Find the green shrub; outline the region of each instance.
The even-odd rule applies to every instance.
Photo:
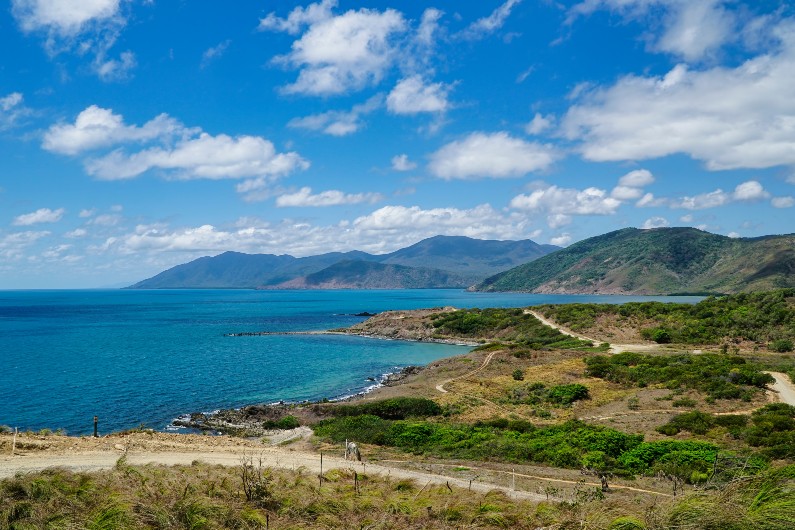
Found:
[[[771,342],[770,349],[773,351],[781,353],[792,352],[794,348],[793,341],[788,339],[779,339]]]
[[[512,378],[517,381],[521,381],[524,380],[524,375],[522,370],[520,369],[515,369],[512,373]]]
[[[576,401],[590,398],[588,388],[581,384],[568,384],[566,385],[560,385],[550,388],[547,397],[548,401],[565,405],[569,405]]]
[[[426,417],[442,415],[443,411],[440,405],[430,399],[409,397],[394,398],[352,405],[338,405],[331,409],[332,414],[336,416],[346,416],[373,415],[383,419],[397,420],[413,417]]]

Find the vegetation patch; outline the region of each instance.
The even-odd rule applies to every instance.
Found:
[[[702,435],[714,428],[723,428],[736,439],[742,440],[752,447],[760,448],[760,452],[767,457],[775,459],[791,458],[795,457],[795,407],[781,403],[767,405],[747,416],[743,415],[715,415],[694,411],[678,415],[657,429],[662,434],[672,436],[684,431]]]
[[[740,294],[718,297],[711,296],[694,305],[657,302],[626,303],[622,305],[612,304],[572,304],[539,306],[538,310],[546,316],[572,329],[581,331],[593,328],[599,319],[606,317],[619,325],[626,323],[642,327],[641,333],[644,338],[660,343],[699,344],[724,344],[741,341],[751,341],[777,352],[792,351],[795,338],[795,288]]]
[[[696,390],[706,393],[710,399],[741,399],[749,401],[758,390],[775,381],[773,377],[761,371],[759,366],[740,357],[710,354],[696,355],[685,354],[668,356],[654,356],[626,352],[610,356],[594,356],[585,359],[587,375],[604,379],[615,383],[643,387],[653,384],[661,384],[670,390],[689,389]]]
[[[506,341],[532,349],[553,348],[587,348],[595,346],[590,342],[579,340],[546,326],[520,308],[492,308],[488,309],[470,309],[436,314],[431,316],[431,322],[438,336],[461,337]],[[491,344],[485,348],[494,348]]]
[[[568,406],[577,401],[591,398],[587,387],[578,383],[552,386],[548,388],[542,383],[536,382],[523,385],[515,386],[510,390],[508,399],[510,403],[515,404],[537,405],[546,404]]]
[[[398,420],[414,417],[420,417],[424,418],[441,415],[443,411],[442,407],[431,399],[408,397],[398,397],[394,398],[355,404],[337,405],[329,410],[335,416],[349,416],[372,415],[383,419]]]

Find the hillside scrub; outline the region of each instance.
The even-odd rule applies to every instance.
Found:
[[[718,297],[709,297],[694,305],[657,302],[632,302],[621,305],[611,304],[575,304],[538,306],[538,311],[559,323],[577,331],[593,329],[599,319],[606,318],[619,326],[631,326],[639,329],[642,336],[648,340],[686,344],[717,345],[740,341],[751,341],[775,351],[791,351],[795,333],[795,289],[781,289],[773,291],[741,294]]]
[[[672,436],[684,431],[702,435],[715,428],[722,428],[733,437],[759,449],[762,455],[774,459],[795,458],[795,407],[782,403],[776,403],[767,405],[753,412],[750,417],[741,415],[728,415],[718,416],[697,411],[690,412],[673,417],[670,421],[656,429],[663,434]]]
[[[761,371],[759,366],[740,357],[713,354],[657,356],[625,352],[611,356],[598,355],[586,358],[586,375],[601,378],[614,383],[643,387],[653,384],[660,384],[671,390],[690,389],[705,392],[710,399],[741,399],[750,401],[754,394],[775,381],[773,377]]]
[[[397,448],[414,454],[475,460],[491,460],[521,463],[531,462],[572,469],[585,467],[618,474],[652,474],[675,465],[686,481],[696,472],[704,473],[710,469],[719,451],[718,446],[704,442],[678,441],[661,441],[643,442],[643,435],[625,433],[610,428],[592,425],[576,420],[553,426],[535,426],[531,422],[499,419],[468,425],[443,424],[424,421],[391,421],[372,416],[357,416],[324,420],[315,427],[315,435],[333,442],[338,442],[350,439],[365,443]]]
[[[431,323],[439,337],[449,336],[506,341],[536,349],[547,348],[585,348],[594,346],[592,343],[573,338],[543,324],[534,317],[520,308],[491,308],[487,309],[469,309],[431,315]]]

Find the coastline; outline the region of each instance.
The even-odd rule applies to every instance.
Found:
[[[483,343],[461,339],[442,339],[429,337],[425,338],[397,337],[393,335],[356,330],[351,328],[346,328],[346,330],[337,329],[331,330],[305,331],[274,331],[246,332],[228,333],[223,336],[230,337],[271,336],[278,336],[297,335],[301,336],[316,335],[356,336],[373,339],[382,340],[397,340],[405,342],[411,342],[430,343],[451,345],[473,347],[479,346]]]

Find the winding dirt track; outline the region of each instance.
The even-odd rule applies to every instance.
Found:
[[[581,340],[588,341],[598,344],[605,342],[580,334],[576,333],[549,320],[539,313],[529,309],[525,309],[524,312],[533,316],[546,326],[553,328],[564,334]],[[615,344],[611,343],[609,352],[614,354],[629,351],[637,352],[648,351],[652,351],[658,349],[657,345],[649,344]]]
[[[199,461],[233,467],[240,465],[244,456],[251,456],[256,463],[261,457],[263,466],[294,470],[303,468],[312,473],[320,473],[320,455],[281,448],[265,448],[253,450],[249,448],[245,450],[232,450],[188,452],[127,452],[127,462],[132,465],[158,464],[165,465],[189,465],[194,461]],[[77,454],[57,454],[43,453],[24,456],[0,456],[0,479],[13,476],[18,473],[34,472],[54,467],[64,468],[79,472],[89,472],[112,469],[124,451],[97,451]],[[336,468],[353,469],[359,472],[405,479],[413,479],[419,483],[448,484],[453,487],[470,488],[469,481],[465,479],[415,471],[385,465],[353,462],[325,454],[323,458],[323,472]],[[483,492],[498,490],[515,499],[542,500],[544,495],[518,490],[502,485],[485,482],[472,482],[471,490]]]

